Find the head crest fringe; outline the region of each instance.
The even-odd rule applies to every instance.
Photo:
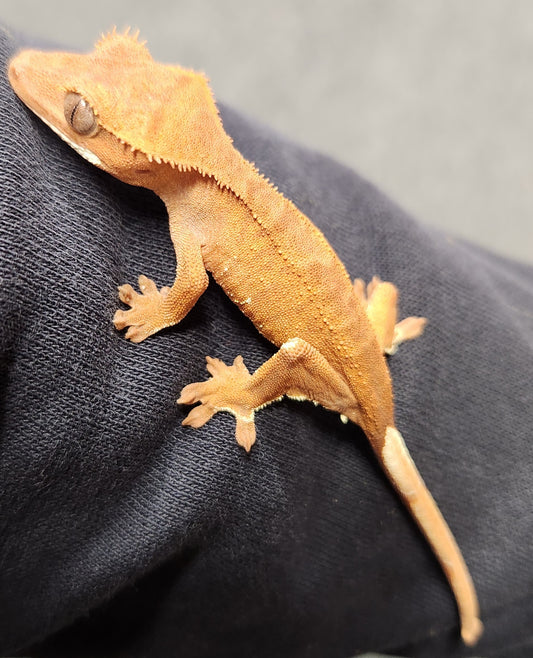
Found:
[[[113,26],[112,30],[106,34],[102,33],[100,39],[95,43],[95,48],[99,50],[104,49],[121,44],[122,45],[127,45],[130,47],[137,46],[145,50],[147,54],[149,54],[146,48],[146,41],[139,41],[140,30],[138,29],[134,30],[134,32],[130,34],[131,29],[128,25],[122,33],[117,30],[116,26]]]

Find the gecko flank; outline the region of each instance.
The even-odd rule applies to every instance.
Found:
[[[223,128],[207,80],[199,73],[155,62],[145,46],[133,36],[114,32],[100,40],[92,53],[85,55],[57,52],[22,51],[9,63],[9,79],[16,93],[41,119],[91,163],[127,183],[149,188],[162,198],[168,210],[171,237],[176,253],[177,271],[173,286],[161,288],[141,274],[138,293],[129,283],[119,286],[119,298],[129,309],[116,311],[113,324],[135,343],[183,319],[208,286],[208,272],[264,336],[280,349],[252,375],[239,355],[230,366],[215,358],[207,357],[208,381],[185,385],[177,402],[188,405],[196,403],[183,423],[199,429],[219,410],[235,415],[237,442],[249,451],[255,440],[254,414],[263,406],[284,396],[316,402],[362,427],[383,469],[412,514],[438,558],[456,597],[464,642],[474,644],[482,631],[475,591],[465,563],[452,534],[414,464],[394,421],[392,386],[384,353],[393,353],[401,342],[419,336],[426,320],[412,317],[396,323],[397,288],[375,277],[367,287],[360,279],[353,281],[322,233],[236,150]]]

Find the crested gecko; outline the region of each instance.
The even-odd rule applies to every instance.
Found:
[[[239,355],[230,366],[207,356],[208,381],[185,385],[177,403],[195,405],[182,423],[199,429],[218,411],[228,411],[236,417],[236,441],[248,451],[255,440],[254,414],[260,408],[285,396],[317,403],[362,427],[378,460],[436,554],[456,598],[464,643],[475,644],[482,631],[478,602],[470,574],[453,535],[412,460],[394,420],[392,385],[384,354],[393,354],[401,342],[419,336],[426,319],[411,317],[397,323],[397,287],[375,277],[367,287],[361,279],[353,281],[321,231],[235,149],[222,124],[208,82],[201,73],[155,62],[138,36],[114,31],[101,39],[90,55],[23,50],[10,61],[8,74],[11,85],[22,101],[85,159],[124,182],[153,190],[166,205],[177,264],[174,285],[160,288],[143,274],[138,278],[139,293],[129,283],[118,287],[119,298],[129,309],[116,311],[113,321],[117,330],[128,329],[124,337],[136,343],[184,318],[208,285],[207,271],[262,334],[280,349],[251,375]]]

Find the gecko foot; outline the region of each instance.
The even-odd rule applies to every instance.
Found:
[[[228,411],[236,417],[236,441],[248,452],[255,441],[254,409],[251,405],[246,403],[247,393],[246,388],[252,377],[245,365],[241,356],[237,356],[232,365],[228,366],[218,359],[206,357],[207,369],[212,377],[204,382],[191,383],[183,388],[177,403],[182,404],[193,404],[197,402],[202,403],[193,408],[181,424],[197,428],[203,426],[217,411]]]
[[[118,287],[119,297],[122,302],[130,306],[129,310],[117,310],[112,321],[117,329],[121,330],[128,327],[125,337],[135,343],[139,343],[152,334],[167,326],[162,309],[164,301],[171,288],[164,287],[159,290],[154,282],[142,274],[138,279],[140,293],[136,292],[131,285],[127,284]]]
[[[365,309],[383,352],[388,355],[394,355],[401,343],[415,338],[421,335],[427,322],[426,318],[413,316],[406,318],[400,322],[397,322],[398,291],[395,285],[387,281],[383,281],[375,275],[367,286],[362,279],[355,279],[353,285],[355,294]]]

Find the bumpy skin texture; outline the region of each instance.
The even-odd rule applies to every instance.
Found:
[[[393,285],[375,278],[366,290],[360,279],[352,283],[342,263],[319,230],[236,151],[223,128],[205,77],[178,67],[157,64],[137,38],[114,34],[102,39],[90,55],[25,51],[12,60],[9,70],[10,82],[21,99],[88,160],[125,182],[154,190],[166,204],[178,266],[174,285],[160,289],[144,275],[139,276],[139,294],[128,283],[119,287],[120,300],[131,308],[115,313],[116,329],[127,328],[126,337],[136,343],[184,318],[206,288],[209,271],[234,303],[251,319],[256,328],[280,350],[252,375],[238,356],[231,367],[208,357],[209,381],[186,385],[178,401],[184,404],[199,403],[183,422],[199,428],[218,411],[230,411],[236,418],[236,440],[248,451],[255,440],[254,412],[284,395],[319,403],[362,427],[391,482],[398,490],[438,557],[455,594],[460,613],[462,638],[470,645],[476,642],[481,632],[477,599],[468,571],[452,535],[412,461],[394,422],[392,387],[383,352],[394,353],[399,343],[422,333],[424,318],[409,318],[396,324],[397,291]]]

